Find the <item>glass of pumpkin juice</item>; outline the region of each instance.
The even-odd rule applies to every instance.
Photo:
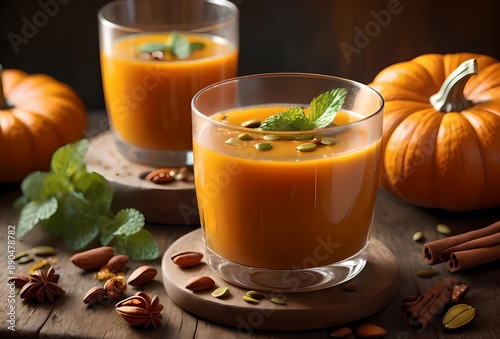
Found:
[[[130,161],[159,167],[192,165],[192,137],[190,101],[197,91],[215,82],[236,76],[238,60],[238,8],[230,1],[210,0],[117,0],[106,5],[98,12],[102,79],[106,108],[118,150]]]
[[[267,291],[299,292],[323,289],[339,284],[357,275],[365,267],[378,185],[381,151],[382,121],[384,101],[380,95],[368,86],[349,80],[326,75],[294,73],[271,73],[234,78],[206,87],[195,95],[192,100],[193,128],[193,150],[196,193],[207,261],[211,268],[225,280],[242,287]]]

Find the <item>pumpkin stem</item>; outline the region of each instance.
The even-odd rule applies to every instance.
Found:
[[[0,110],[2,110],[12,108],[8,103],[5,97],[3,89],[2,77],[3,69],[3,68],[0,64]]]
[[[463,92],[465,86],[470,77],[478,73],[477,59],[469,59],[456,68],[446,79],[438,92],[430,97],[430,102],[437,111],[446,112],[450,112],[452,111],[459,112],[472,106],[472,102],[465,98]]]

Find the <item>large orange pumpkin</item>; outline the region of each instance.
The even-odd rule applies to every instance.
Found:
[[[383,156],[381,186],[411,203],[419,206],[458,211],[481,209],[500,205],[500,63],[492,57],[469,53],[446,54],[426,54],[409,61],[394,64],[381,71],[370,85],[382,94],[385,100]]]
[[[66,144],[80,139],[84,136],[87,122],[86,110],[80,98],[71,88],[47,75],[40,74],[30,75],[20,70],[8,69],[2,71],[0,66],[0,182],[7,183],[19,182],[29,173],[38,170],[48,170],[52,153],[58,148]]]

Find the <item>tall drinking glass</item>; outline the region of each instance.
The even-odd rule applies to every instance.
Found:
[[[130,161],[156,166],[182,166],[192,164],[192,138],[190,102],[194,94],[204,87],[221,80],[236,76],[238,59],[238,9],[233,3],[223,0],[119,0],[105,5],[98,13],[102,78],[106,107],[118,149]]]
[[[356,276],[365,267],[378,185],[381,150],[383,98],[370,87],[353,81],[325,75],[288,73],[275,73],[241,77],[219,82],[198,92],[192,100],[194,167],[196,191],[208,265],[224,279],[242,287],[267,291],[301,292],[323,289],[343,282]],[[333,120],[332,127],[300,131],[264,131],[257,126],[266,118],[294,106],[308,107],[312,99],[322,93],[337,88],[346,89],[347,93],[342,107]]]

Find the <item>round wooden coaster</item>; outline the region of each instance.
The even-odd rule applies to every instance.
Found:
[[[150,171],[156,168],[131,162],[122,156],[116,147],[112,132],[108,131],[91,139],[89,149],[85,158],[87,169],[98,173],[109,181],[113,189],[113,208],[117,210],[125,208],[134,208],[143,213],[148,223],[171,224],[200,224],[197,206],[194,183],[181,181],[177,181],[166,184],[155,184],[140,178],[140,175],[146,171]]]
[[[353,280],[357,286],[357,291],[345,291],[341,285],[319,291],[299,293],[274,294],[263,292],[266,298],[256,305],[249,304],[241,298],[248,290],[229,284],[216,275],[205,262],[190,268],[180,268],[169,259],[173,254],[184,251],[204,251],[201,229],[197,229],[174,242],[165,253],[162,260],[163,283],[170,298],[185,310],[205,319],[222,324],[237,327],[238,331],[249,332],[256,329],[269,330],[301,330],[323,328],[345,324],[359,320],[377,312],[390,302],[397,290],[399,279],[399,268],[395,256],[384,244],[374,238],[370,241],[368,262],[363,270]],[[210,296],[213,289],[194,293],[184,288],[185,282],[196,275],[208,275],[216,281],[214,289],[220,286],[228,286],[231,294],[221,300]],[[286,305],[275,304],[270,301],[271,297],[279,297],[286,300]]]

